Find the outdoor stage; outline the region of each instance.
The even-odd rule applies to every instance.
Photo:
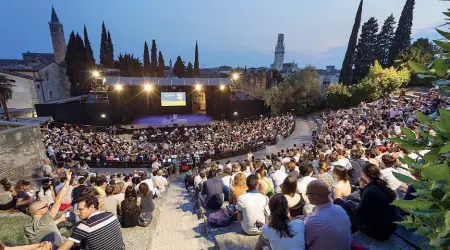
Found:
[[[176,124],[179,125],[191,126],[194,125],[203,125],[211,123],[213,120],[213,118],[208,116],[202,115],[195,115],[177,115],[175,120],[173,115],[167,115],[153,116],[143,117],[133,121],[132,124],[140,125],[155,126],[153,127],[172,125]]]

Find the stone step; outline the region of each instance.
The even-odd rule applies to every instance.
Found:
[[[148,248],[148,250],[175,250],[179,249],[188,250],[196,250],[209,249],[213,249],[214,247],[214,243],[210,241],[203,237],[198,237],[200,238],[196,238],[182,241],[174,239],[174,241],[170,244],[162,246]]]

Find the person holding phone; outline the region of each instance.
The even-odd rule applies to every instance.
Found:
[[[40,243],[46,241],[50,241],[53,245],[58,247],[63,244],[63,240],[61,234],[57,228],[57,224],[66,220],[66,218],[63,214],[60,219],[54,220],[62,204],[67,192],[68,191],[72,174],[69,170],[65,170],[65,174],[66,178],[64,184],[57,196],[53,205],[51,209],[48,208],[48,204],[43,201],[38,201],[34,202],[29,206],[28,211],[29,215],[32,217],[32,221],[24,227],[25,235],[31,244]]]

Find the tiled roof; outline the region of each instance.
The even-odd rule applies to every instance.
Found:
[[[0,70],[4,70],[11,71],[11,70],[16,71],[38,71],[42,69],[52,63],[52,61],[45,60],[40,60],[38,59],[30,61],[21,60],[1,59],[0,60]]]

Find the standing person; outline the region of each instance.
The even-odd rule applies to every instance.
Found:
[[[58,194],[52,207],[49,209],[49,204],[43,201],[38,201],[31,204],[28,209],[28,212],[32,218],[32,221],[24,227],[25,235],[30,243],[34,244],[46,241],[50,241],[54,246],[58,247],[63,244],[63,240],[61,235],[57,227],[58,223],[66,220],[64,214],[59,220],[54,220],[62,204],[70,185],[71,173],[68,171],[65,172],[67,177],[61,190]]]
[[[254,249],[257,250],[262,250],[264,246],[270,246],[271,249],[276,250],[305,250],[305,227],[303,221],[298,219],[296,220],[291,220],[288,212],[288,202],[284,195],[280,194],[275,194],[269,201],[269,208],[271,212],[269,223],[262,226],[262,230],[257,243]]]
[[[121,250],[125,249],[125,246],[120,228],[120,224],[116,216],[108,212],[99,211],[99,200],[94,196],[87,196],[80,198],[78,203],[77,214],[83,221],[74,228],[72,234],[58,250],[68,250],[72,248],[76,242],[78,244],[85,241],[89,250],[93,250],[116,249]]]
[[[248,188],[247,193],[239,196],[236,209],[237,209],[238,213],[237,217],[239,221],[244,232],[250,235],[256,235],[260,233],[260,229],[256,225],[257,222],[264,223],[265,221],[268,209],[268,197],[260,193],[258,189],[258,177],[252,173],[247,179],[246,183]]]
[[[217,170],[213,168],[209,171],[208,179],[203,183],[202,194],[202,195],[206,195],[205,202],[206,209],[207,208],[213,210],[218,210],[223,205],[224,199],[224,187],[223,182],[221,179],[217,178],[216,177]]]
[[[346,250],[351,249],[351,226],[349,218],[344,209],[330,202],[328,186],[323,182],[319,180],[314,180],[307,185],[307,195],[311,204],[315,206],[314,212],[305,218],[304,225],[305,223],[306,247],[309,250],[338,249]]]
[[[153,217],[153,213],[155,208],[155,205],[153,201],[153,193],[146,183],[142,183],[139,187],[140,198],[141,198],[140,208],[139,225],[143,227],[147,227],[151,222]]]

